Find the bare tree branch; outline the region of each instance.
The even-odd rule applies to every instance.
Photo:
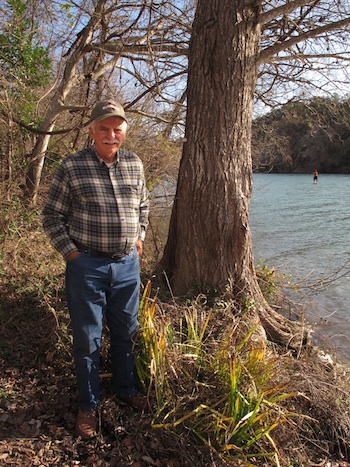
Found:
[[[283,15],[287,15],[295,10],[299,7],[313,4],[318,3],[318,0],[296,0],[294,1],[288,2],[277,7],[264,12],[260,16],[260,22],[262,25],[269,22],[274,19],[278,17]]]
[[[328,32],[337,30],[341,29],[350,24],[350,15],[348,18],[331,23],[324,26],[318,27],[307,31],[281,43],[277,43],[272,46],[265,49],[260,53],[259,59],[259,63],[266,62],[270,58],[280,52],[290,48],[292,46],[311,38],[314,38]]]

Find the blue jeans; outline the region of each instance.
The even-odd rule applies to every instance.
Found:
[[[137,393],[136,378],[134,372],[133,339],[138,328],[138,317],[140,282],[140,275],[138,255],[135,247],[131,253],[123,258],[118,260],[82,253],[75,259],[67,262],[66,271],[66,288],[67,300],[73,332],[74,358],[79,396],[78,401],[81,408],[88,410],[94,409],[99,401],[99,371],[100,349],[104,315],[109,326],[112,364],[113,385],[116,396],[127,397]]]

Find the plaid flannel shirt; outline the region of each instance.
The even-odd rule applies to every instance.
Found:
[[[59,167],[53,181],[42,213],[43,227],[50,238],[53,246],[65,257],[77,249],[74,240],[89,248],[112,254],[117,253],[124,253],[130,250],[138,239],[144,240],[148,223],[149,205],[148,191],[146,187],[142,161],[135,154],[122,149],[118,150],[118,158],[110,168],[100,159],[93,147],[89,147],[65,158]]]

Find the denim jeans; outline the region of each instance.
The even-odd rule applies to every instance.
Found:
[[[114,391],[118,396],[125,397],[134,395],[137,391],[134,370],[134,359],[132,351],[133,339],[138,328],[138,317],[140,282],[140,273],[136,246],[130,254],[119,260],[81,253],[77,258],[67,262],[66,271],[66,285],[67,301],[70,314],[73,334],[74,359],[79,395],[78,401],[79,406],[87,410],[94,409],[99,401],[99,371],[100,349],[104,315],[109,326]]]

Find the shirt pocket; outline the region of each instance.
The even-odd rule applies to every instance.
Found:
[[[119,185],[118,195],[122,204],[131,209],[139,209],[142,190],[142,185],[138,184],[130,184],[126,185]]]

